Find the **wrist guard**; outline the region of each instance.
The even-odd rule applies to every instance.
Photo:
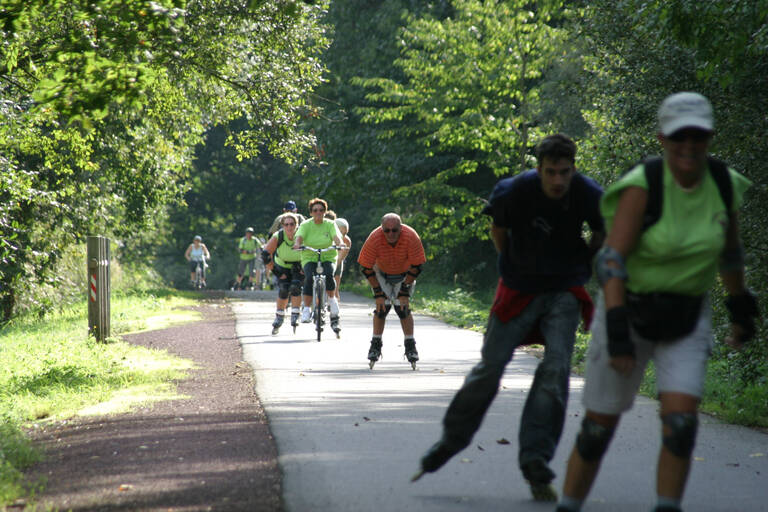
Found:
[[[726,307],[729,312],[729,318],[732,323],[740,326],[744,332],[741,337],[740,341],[745,342],[750,340],[754,337],[756,329],[755,326],[755,320],[759,315],[757,301],[755,296],[750,290],[746,289],[742,294],[728,297],[725,302]]]
[[[397,297],[410,297],[411,285],[407,284],[404,282],[402,283],[401,283],[399,291]]]
[[[261,258],[264,264],[264,265],[268,265],[270,263],[271,259],[271,254],[266,250],[262,250],[261,253]]]
[[[606,326],[608,341],[607,345],[610,357],[623,356],[630,356],[634,357],[635,353],[634,345],[630,338],[629,319],[627,306],[619,306],[609,309],[606,313]]]
[[[385,298],[385,293],[384,295],[382,288],[379,286],[377,286],[372,288],[374,299],[381,298]]]

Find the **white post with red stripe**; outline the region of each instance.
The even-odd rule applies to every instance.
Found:
[[[105,341],[110,336],[110,262],[109,239],[101,236],[87,236],[87,265],[89,290],[88,311],[89,332],[99,341]]]

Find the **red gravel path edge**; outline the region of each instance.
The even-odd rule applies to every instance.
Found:
[[[223,299],[206,299],[194,308],[203,314],[202,321],[155,331],[123,336],[127,342],[168,352],[194,361],[198,368],[189,372],[189,378],[178,382],[178,393],[187,399],[158,402],[125,414],[75,419],[46,425],[29,433],[45,452],[45,460],[28,471],[28,482],[48,481],[35,498],[37,510],[106,511],[221,511],[282,512],[282,477],[277,461],[277,451],[265,414],[256,395],[252,369],[242,361],[241,348],[235,332],[235,318],[228,304]]]

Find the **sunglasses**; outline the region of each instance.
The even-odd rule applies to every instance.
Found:
[[[323,208],[314,208],[311,210],[314,214],[314,212],[323,212],[326,210]]]
[[[382,229],[384,233],[388,233],[393,232],[391,233],[396,233],[401,229],[398,227],[396,228],[382,228]]]
[[[283,223],[283,226],[287,227],[288,226],[294,226],[297,224],[294,222],[285,222],[287,223]]]
[[[668,140],[675,142],[681,142],[685,141],[689,139],[695,143],[699,143],[707,141],[711,137],[711,133],[707,131],[701,130],[679,130],[667,136]]]

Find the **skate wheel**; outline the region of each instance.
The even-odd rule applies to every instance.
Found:
[[[412,369],[415,370],[416,370],[416,362],[411,362]]]
[[[374,366],[376,362],[375,360],[370,360],[369,363],[369,368],[372,369],[373,369]]]
[[[295,335],[297,327],[297,326],[294,325],[293,328],[293,332]]]

